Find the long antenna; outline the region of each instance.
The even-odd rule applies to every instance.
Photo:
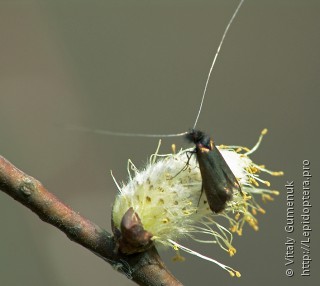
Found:
[[[133,137],[145,137],[154,138],[173,137],[179,137],[187,134],[189,132],[185,132],[174,134],[151,134],[135,133],[131,133],[115,132],[107,130],[95,129],[93,129],[82,127],[70,125],[66,127],[68,128],[66,129],[84,132],[99,134],[106,135],[116,136]]]
[[[214,67],[218,56],[222,45],[229,29],[239,10],[244,1],[245,0],[241,0],[233,14],[226,27],[216,52],[209,71],[204,89],[198,113],[194,124],[193,129],[195,129],[198,122],[198,121],[202,108],[208,85],[211,75],[213,68]]]
[[[85,132],[106,135],[118,136],[133,137],[141,137],[158,138],[175,137],[179,137],[188,134],[188,131],[175,134],[153,134],[133,133],[129,133],[115,132],[108,130],[95,129],[91,129],[83,127],[75,126],[67,126],[67,129]],[[245,0],[241,0],[233,14],[226,27],[223,34],[218,47],[211,65],[209,71],[206,81],[205,87],[204,88],[200,105],[196,119],[194,124],[193,129],[195,129],[202,109],[209,81],[218,56],[222,45],[230,27],[244,1]]]

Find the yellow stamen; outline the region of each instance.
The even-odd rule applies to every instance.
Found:
[[[229,253],[231,257],[236,253],[236,249],[234,247],[230,247],[228,250]]]
[[[258,210],[260,213],[265,214],[266,212],[263,208],[259,208]]]

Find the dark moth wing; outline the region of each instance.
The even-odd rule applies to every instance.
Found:
[[[236,190],[242,193],[240,186],[236,178],[230,168],[210,137],[201,131],[193,130],[187,134],[187,138],[194,143],[195,143],[196,147],[195,151],[199,165],[200,171],[202,178],[202,191],[206,191],[205,192],[210,208],[213,212],[218,213],[224,210],[227,202],[231,200],[233,194]]]
[[[202,190],[204,190],[206,194],[209,206],[212,211],[217,213],[223,211],[226,206],[226,202],[231,200],[233,194],[235,190],[241,190],[238,182],[228,165],[225,161],[223,157],[214,144],[212,150],[207,149],[203,147],[197,148],[196,154],[199,164],[201,174],[202,178]]]

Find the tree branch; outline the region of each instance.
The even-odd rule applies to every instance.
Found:
[[[41,183],[32,177],[27,175],[17,168],[6,159],[0,156],[0,189],[38,215],[40,219],[56,227],[67,235],[69,239],[83,246],[112,265],[117,270],[121,272],[134,281],[139,285],[151,286],[166,285],[182,285],[166,268],[154,246],[143,252],[130,255],[125,255],[118,251],[118,246],[113,236],[105,230],[77,213],[60,201],[51,193],[47,191]]]

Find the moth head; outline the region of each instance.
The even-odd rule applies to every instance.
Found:
[[[193,143],[199,148],[203,147],[210,150],[212,149],[212,146],[210,136],[209,136],[205,133],[199,130],[191,129],[185,136],[185,138],[189,141]]]

